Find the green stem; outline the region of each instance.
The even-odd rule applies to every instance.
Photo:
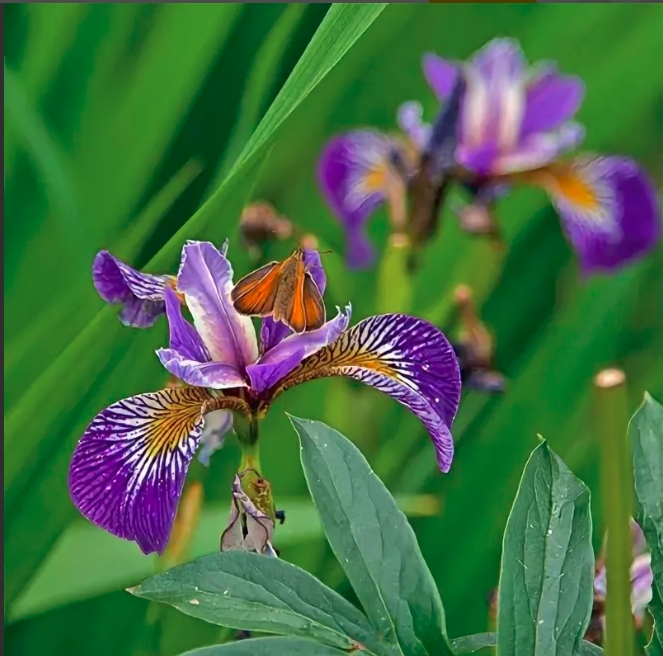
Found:
[[[633,558],[631,519],[634,501],[632,459],[627,440],[628,406],[625,373],[616,369],[608,369],[599,373],[595,378],[596,394],[596,422],[600,443],[602,479],[603,510],[607,528],[606,561],[607,590],[605,607],[606,623],[604,646],[604,656],[633,656],[635,636],[631,605],[631,591],[630,570]]]
[[[250,468],[260,472],[261,470],[260,466],[258,440],[259,440],[259,421],[256,415],[247,416],[239,413],[235,413],[233,426],[242,448],[242,458],[240,466],[240,472]]]

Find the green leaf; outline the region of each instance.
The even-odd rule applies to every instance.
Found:
[[[585,485],[571,473],[563,462],[543,441],[532,453],[525,468],[507,524],[504,537],[499,589],[498,616],[498,655],[503,656],[568,656],[579,649],[589,621],[592,606],[594,561],[591,539],[590,493]]]
[[[633,453],[636,500],[636,517],[644,532],[648,546],[651,551],[651,563],[654,576],[654,584],[657,592],[649,606],[655,621],[655,634],[648,648],[650,654],[663,654],[663,604],[660,600],[663,596],[663,407],[646,392],[643,403],[631,420],[629,427]]]
[[[373,3],[368,4],[332,4],[329,10],[285,84],[262,119],[225,180],[207,201],[169,241],[150,263],[155,266],[165,265],[181,247],[184,240],[199,234],[220,215],[239,214],[245,199],[240,188],[247,183],[248,174],[255,169],[259,157],[264,154],[276,136],[277,132],[285,121],[338,62],[385,8],[386,4]],[[230,210],[228,203],[230,195],[240,202]]]
[[[348,650],[358,643],[365,645],[370,649],[367,653],[387,653],[380,645],[369,622],[362,613],[342,597],[321,583],[310,574],[278,558],[272,558],[246,552],[228,552],[212,554],[154,576],[128,591],[137,596],[170,604],[186,614],[214,624],[252,631],[258,631],[310,638],[326,644]]]
[[[592,643],[585,641],[583,641],[579,648],[577,652],[576,651],[577,656],[600,656],[604,653],[602,648]]]
[[[348,652],[300,638],[269,637],[244,640],[226,644],[202,648],[187,652],[181,656],[313,656],[336,656],[340,654],[347,654]],[[362,652],[350,652],[358,655]]]
[[[462,637],[452,640],[451,645],[455,655],[469,654],[484,648],[493,647],[497,645],[497,633],[481,633]],[[587,641],[583,641],[579,647],[577,652],[575,652],[576,656],[601,656],[603,650],[599,647]]]
[[[240,104],[236,123],[233,127],[229,143],[225,150],[213,184],[215,189],[218,188],[245,146],[259,122],[261,111],[274,82],[284,52],[307,7],[305,4],[289,4],[285,9],[266,37],[255,57]]]
[[[497,635],[494,633],[481,633],[462,637],[452,640],[451,645],[453,652],[456,656],[463,654],[469,654],[487,647],[494,647],[497,643]]]
[[[77,517],[62,535],[29,585],[16,600],[8,613],[8,619],[13,622],[65,605],[97,596],[115,590],[121,590],[150,576],[154,571],[154,559],[143,555],[135,543],[122,540],[82,519]],[[278,528],[275,544],[281,549],[304,543],[311,543],[325,537],[317,510],[309,498],[279,496],[279,505],[287,511],[288,521]],[[210,503],[203,506],[191,549],[191,557],[196,558],[218,550],[220,528],[228,518],[228,508],[225,500],[221,503]],[[437,512],[436,498],[426,495],[396,496],[397,505],[410,517],[429,516]]]
[[[433,579],[420,551],[413,531],[391,495],[373,471],[359,450],[341,434],[322,423],[290,417],[300,438],[302,465],[313,500],[320,513],[327,538],[374,627],[391,643],[397,644],[403,654],[415,656],[421,654],[453,654],[447,641],[443,606]]]

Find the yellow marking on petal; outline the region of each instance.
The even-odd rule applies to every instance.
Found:
[[[400,375],[398,371],[386,360],[382,358],[382,353],[371,351],[362,344],[368,336],[359,330],[358,325],[343,334],[334,342],[306,359],[282,381],[271,396],[271,401],[282,392],[300,383],[318,378],[334,376],[350,369],[361,369],[373,371],[410,387],[408,380]]]
[[[559,164],[520,174],[518,177],[527,182],[539,186],[550,193],[586,211],[597,211],[600,207],[600,202],[595,187],[584,177],[578,168],[571,165],[562,165]]]
[[[185,297],[183,293],[179,292],[177,288],[177,278],[174,276],[167,276],[166,283],[167,286],[174,291],[180,301],[181,305],[186,305]]]
[[[167,395],[163,395],[163,406],[156,411],[152,421],[145,428],[146,454],[149,459],[164,453],[175,451],[194,430],[205,408],[212,399],[211,395],[204,390],[197,388],[170,388]]]
[[[382,191],[385,187],[387,175],[387,166],[378,168],[369,171],[364,178],[364,185],[367,190],[373,192]]]
[[[143,428],[145,441],[147,445],[145,453],[148,458],[153,458],[177,450],[194,430],[202,415],[213,410],[224,409],[232,409],[242,411],[249,410],[245,402],[239,398],[219,396],[214,395],[202,388],[190,387],[169,387],[162,391],[160,400],[161,407],[153,409],[152,421]]]

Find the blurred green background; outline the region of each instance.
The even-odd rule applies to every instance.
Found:
[[[75,443],[96,412],[121,397],[162,387],[166,378],[153,350],[167,341],[164,319],[151,332],[124,329],[93,289],[89,271],[96,251],[105,247],[135,266],[173,274],[183,239],[231,240],[230,255],[240,276],[251,267],[236,235],[243,204],[264,198],[338,254],[343,250],[343,234],[317,192],[315,160],[327,137],[360,124],[392,129],[398,103],[419,98],[430,116],[437,107],[419,68],[423,51],[463,59],[495,35],[517,36],[529,60],[551,59],[586,82],[588,95],[578,117],[588,128],[588,149],[637,157],[661,187],[663,180],[663,75],[659,66],[663,8],[653,5],[389,5],[384,11],[323,5],[5,4],[5,643],[10,654],[171,654],[229,638],[229,633],[165,608],[159,628],[146,621],[147,604],[123,591],[151,573],[156,561],[80,519],[65,487],[68,462]],[[466,392],[454,428],[458,454],[449,476],[438,474],[430,441],[420,424],[395,402],[341,379],[321,380],[296,388],[277,400],[262,428],[262,463],[288,521],[275,535],[282,557],[311,571],[344,593],[351,593],[322,536],[301,473],[297,440],[284,412],[327,422],[357,442],[393,493],[401,496],[442,594],[452,638],[487,628],[487,594],[497,581],[502,532],[524,463],[540,432],[592,490],[597,490],[599,437],[593,429],[591,377],[603,366],[616,364],[627,369],[634,410],[645,389],[663,399],[663,249],[614,276],[582,281],[554,214],[542,193],[518,190],[498,209],[509,248],[503,267],[487,245],[462,233],[449,212],[410,289],[396,291],[388,268],[350,274],[337,254],[324,256],[329,276],[328,308],[352,301],[355,321],[380,311],[404,309],[431,319],[453,334],[448,298],[457,282],[472,284],[497,344],[497,364],[510,381],[502,398]],[[191,555],[214,551],[227,517],[230,483],[239,461],[239,450],[231,442],[213,460],[205,485],[205,506]],[[380,213],[370,229],[383,248],[388,236],[387,217]],[[593,499],[597,546],[604,526],[598,495]],[[267,255],[279,258],[291,251],[293,243],[271,246]]]

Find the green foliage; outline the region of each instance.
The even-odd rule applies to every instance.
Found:
[[[447,641],[443,607],[437,589],[418,547],[414,533],[392,497],[356,447],[338,432],[321,423],[292,417],[293,424],[300,438],[303,468],[313,500],[320,513],[327,538],[376,631],[405,654],[417,655],[431,653],[452,654]]]
[[[162,321],[150,334],[121,328],[112,309],[104,309],[89,280],[94,252],[105,247],[135,266],[173,273],[182,238],[231,239],[231,256],[238,276],[248,272],[249,261],[237,242],[238,215],[245,201],[263,197],[334,251],[324,262],[329,275],[328,308],[351,301],[357,320],[392,302],[451,329],[450,292],[459,281],[474,285],[480,310],[497,337],[497,363],[510,379],[507,395],[498,399],[467,392],[454,427],[458,455],[449,476],[439,476],[426,431],[398,405],[344,380],[326,380],[299,387],[278,400],[264,424],[262,460],[278,501],[304,500],[307,489],[285,411],[322,420],[349,435],[393,493],[435,494],[441,511],[411,520],[421,549],[444,597],[448,623],[456,636],[488,630],[485,593],[497,584],[501,542],[510,503],[537,432],[551,436],[551,445],[596,493],[598,450],[588,418],[592,374],[615,361],[627,371],[633,411],[646,388],[658,399],[663,395],[663,251],[611,278],[580,281],[555,216],[543,196],[522,190],[498,207],[507,242],[506,261],[496,260],[484,243],[461,233],[450,211],[444,214],[440,236],[423,252],[421,269],[405,288],[397,271],[348,272],[344,267],[342,234],[316,188],[313,169],[324,140],[341,130],[366,124],[392,130],[396,106],[405,99],[420,99],[429,117],[436,105],[420,71],[422,51],[462,59],[495,35],[519,37],[528,58],[556,60],[561,70],[582,76],[588,88],[580,118],[588,128],[588,146],[599,152],[620,152],[639,158],[661,184],[660,82],[650,66],[658,54],[663,13],[658,5],[424,5],[352,6],[63,4],[5,4],[5,584],[6,645],[8,654],[131,655],[169,655],[220,641],[216,628],[164,608],[165,628],[160,634],[144,623],[144,602],[120,591],[148,575],[154,564],[133,547],[82,524],[69,500],[65,476],[74,444],[95,413],[118,398],[163,386],[166,376],[152,352],[167,340]],[[351,592],[316,523],[314,530],[277,529],[276,543],[287,559],[343,594]],[[206,514],[195,540],[199,554],[210,551],[228,506],[228,489],[239,458],[231,443],[214,458],[205,484]],[[382,213],[369,226],[379,251],[387,245],[387,219]],[[69,595],[63,593],[70,569],[58,569],[65,554],[69,564],[82,563]],[[594,508],[596,547],[605,529],[600,509]],[[282,257],[293,244],[270,245],[265,256]],[[309,522],[307,514],[290,513],[288,523]],[[400,285],[390,294],[378,291],[378,277],[385,287]]]
[[[651,563],[654,576],[653,597],[650,607],[655,622],[654,633],[648,651],[648,656],[658,656],[663,654],[663,474],[663,407],[646,392],[644,402],[632,419],[630,425],[630,432],[633,451],[634,473],[636,497],[636,516],[645,534],[647,544],[651,552]]]
[[[139,597],[171,604],[186,614],[217,624],[245,630],[275,633],[312,639],[324,644],[348,650],[357,642],[370,645],[371,627],[364,615],[342,597],[316,580],[312,575],[277,558],[265,558],[257,554],[240,552],[211,554],[153,577],[129,591]]]
[[[561,459],[553,453],[545,441],[533,452],[526,466],[505,531],[499,589],[498,638],[497,646],[499,655],[560,655],[577,654],[589,622],[593,598],[594,557],[591,541],[591,522],[588,489],[568,469]]]

